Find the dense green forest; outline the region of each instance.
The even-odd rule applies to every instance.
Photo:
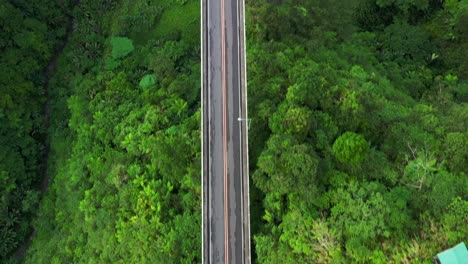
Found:
[[[255,252],[260,263],[432,263],[432,257],[438,252],[468,239],[468,159],[468,1],[396,1],[388,0],[338,1],[307,1],[293,0],[280,4],[257,1],[250,2],[248,31],[249,113],[253,121],[250,133],[251,175],[258,204],[253,213]]]
[[[258,263],[431,263],[435,254],[462,241],[468,242],[468,47],[468,0],[281,0],[246,0],[247,56],[250,127],[251,224],[253,260]],[[200,99],[200,2],[193,0],[80,0],[0,0],[0,191],[0,263],[201,263]],[[32,242],[24,255],[16,253],[33,231]]]
[[[61,44],[66,35],[66,25],[70,19],[67,13],[70,4],[62,1],[21,0],[15,1],[2,1],[0,3],[0,134],[0,262],[6,259],[26,238],[31,231],[30,220],[36,212],[40,196],[39,187],[44,174],[47,157],[47,130],[46,106],[47,97],[46,84],[47,67],[55,51]]]

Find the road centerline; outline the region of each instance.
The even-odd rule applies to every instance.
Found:
[[[222,38],[221,42],[222,48],[222,90],[223,112],[223,165],[224,169],[223,173],[224,183],[224,233],[225,239],[224,243],[225,249],[225,264],[229,263],[229,227],[228,204],[228,193],[227,160],[227,111],[226,88],[226,47],[225,38],[226,40],[225,31],[225,1],[221,0],[221,33]]]
[[[247,154],[245,125],[242,121],[245,96],[243,75],[245,71],[241,57],[243,58],[243,16],[240,12],[243,8],[243,0],[202,0],[202,30],[201,34],[203,50],[202,61],[202,127],[202,153],[203,157],[202,170],[203,194],[202,201],[203,205],[202,212],[203,216],[202,233],[203,253],[202,264],[240,263],[250,264],[249,234],[245,233],[249,229],[248,204],[245,200],[247,195],[244,186],[249,173],[245,171],[247,162],[245,157]]]

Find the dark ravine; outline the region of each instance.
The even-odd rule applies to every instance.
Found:
[[[48,132],[50,123],[50,105],[51,99],[49,93],[49,83],[55,72],[57,62],[64,49],[68,43],[73,32],[75,24],[75,18],[71,16],[66,29],[66,36],[61,44],[57,48],[48,63],[44,71],[45,79],[44,88],[46,100],[44,107],[44,126],[46,133],[44,137],[44,149],[41,157],[39,174],[41,178],[39,189],[41,193],[41,200],[44,197],[49,185],[48,165],[50,149],[50,141]],[[16,251],[14,255],[20,262],[23,258],[25,253],[31,244],[32,240],[36,236],[36,231],[34,228],[31,233],[20,247]],[[72,6],[74,7],[79,4],[80,0],[72,0]]]

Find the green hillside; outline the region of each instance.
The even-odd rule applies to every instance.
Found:
[[[248,101],[251,121],[249,136],[252,260],[257,263],[432,263],[436,254],[461,242],[468,242],[468,27],[468,0],[351,0],[286,0],[282,1],[246,0]],[[201,263],[200,20],[200,2],[192,0],[83,0],[79,1],[19,0],[0,2],[0,166],[0,263]]]

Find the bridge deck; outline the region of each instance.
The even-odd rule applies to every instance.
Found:
[[[202,139],[203,229],[203,263],[250,263],[250,236],[248,192],[248,170],[246,104],[245,46],[244,29],[244,2],[232,0],[201,0],[202,14]]]

